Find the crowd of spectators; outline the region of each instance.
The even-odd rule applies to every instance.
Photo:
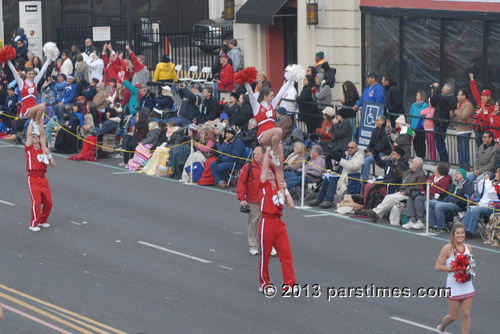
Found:
[[[460,88],[455,98],[452,85],[434,83],[430,92],[418,91],[407,119],[399,88],[392,73],[384,73],[379,84],[376,72],[369,72],[366,78],[367,85],[360,96],[352,81],[343,82],[339,106],[332,108],[332,90],[336,83],[336,69],[329,65],[323,52],[317,52],[314,65],[309,66],[300,92],[291,84],[276,111],[276,126],[282,128],[285,178],[289,190],[301,187],[303,176],[307,187],[316,192],[309,204],[325,209],[332,208],[338,212],[364,214],[375,222],[391,212],[398,202],[406,203],[407,228],[420,229],[425,228],[426,188],[422,183],[430,183],[430,227],[437,232],[446,231],[446,213],[466,211],[464,220],[469,237],[475,232],[478,214],[489,213],[488,205],[491,200],[498,201],[499,190],[495,170],[499,162],[500,118],[500,105],[491,99],[491,92],[486,89],[479,93],[472,74],[469,88]],[[47,105],[48,122],[57,122],[59,130],[51,147],[56,152],[71,154],[79,151],[75,135],[94,137],[98,143],[106,134],[121,139],[121,167],[150,174],[163,172],[184,182],[192,180],[202,185],[215,185],[223,189],[235,185],[234,174],[247,183],[250,175],[244,174],[251,164],[256,174],[265,149],[258,145],[257,124],[245,88],[237,85],[234,79],[235,72],[243,68],[243,56],[236,40],[225,41],[212,68],[213,82],[204,85],[179,83],[173,60],[165,54],[154,69],[127,44],[124,53],[114,51],[111,43],[105,43],[100,53],[88,37],[83,44],[61,52],[61,58],[51,64],[38,88],[38,99]],[[4,67],[4,84],[0,85],[1,120],[6,132],[14,135],[22,131],[23,121],[13,121],[21,104],[19,90],[8,67]],[[385,113],[377,117],[368,147],[359,148],[356,142],[358,125],[356,120],[365,102],[385,104]],[[30,68],[41,69],[42,63],[39,57],[28,50],[26,36],[20,34],[13,39],[17,55],[14,62],[20,77]],[[447,163],[449,159],[445,140],[450,122],[455,122],[460,168],[456,171],[454,182]],[[271,89],[271,84],[263,72],[259,72],[251,88],[256,94],[261,88]],[[437,160],[436,149],[440,162],[429,177],[425,175],[423,159]],[[474,131],[478,150],[471,166],[469,142]],[[156,97],[147,85],[150,80],[161,83],[160,92]],[[254,203],[255,197],[246,198],[240,190],[238,196],[243,205]],[[472,198],[487,206],[470,207],[463,198]],[[195,140],[194,151],[183,143]],[[249,248],[256,250],[253,236]],[[245,159],[253,157],[252,162],[245,166]],[[180,102],[175,103],[174,96],[177,92]],[[308,160],[303,171],[302,160]],[[297,126],[302,121],[305,127]]]

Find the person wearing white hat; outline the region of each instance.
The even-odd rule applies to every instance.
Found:
[[[154,106],[152,110],[157,113],[161,115],[165,112],[173,112],[175,109],[174,101],[171,92],[171,87],[167,85],[161,87],[161,95],[154,98]]]

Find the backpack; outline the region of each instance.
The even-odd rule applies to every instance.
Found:
[[[364,209],[366,210],[370,210],[378,206],[383,200],[387,192],[386,187],[381,185],[375,184],[369,189],[365,195],[365,199],[364,203],[365,203]]]
[[[248,166],[247,173],[247,177],[245,185],[248,189],[248,181],[250,178],[251,176],[253,179],[253,175],[251,174],[252,166],[253,161],[249,161],[251,162],[247,162]],[[274,174],[275,172],[275,170],[273,165],[270,165],[270,166],[272,170]]]

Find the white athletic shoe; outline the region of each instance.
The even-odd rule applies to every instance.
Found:
[[[120,167],[123,167],[127,164],[125,162],[121,162],[117,165]]]
[[[259,255],[259,253],[257,249],[249,249],[249,253],[254,256],[257,255]]]
[[[38,136],[40,136],[40,127],[34,120],[30,121],[32,122],[32,133]]]
[[[34,232],[39,232],[41,230],[38,226],[34,227],[31,227],[30,225],[29,229]]]
[[[440,328],[441,324],[440,323],[437,327],[437,332],[441,334],[444,334],[445,332],[440,330]]]
[[[259,292],[263,292],[263,287],[261,286],[259,286]]]
[[[414,223],[410,221],[410,222],[407,223],[401,226],[405,229],[409,229],[414,228],[412,227],[416,224]]]
[[[279,155],[274,155],[274,153],[272,150],[270,153],[272,160],[273,164],[276,166],[280,166],[280,164]]]
[[[418,220],[417,223],[413,224],[414,225],[410,228],[417,230],[421,230],[425,228],[425,224],[420,220]]]
[[[38,225],[38,226],[45,228],[47,228],[51,226],[49,223],[43,223]]]
[[[275,248],[273,247],[271,252],[271,256],[276,256],[277,254],[277,252]]]

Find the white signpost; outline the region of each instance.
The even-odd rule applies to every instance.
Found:
[[[98,41],[96,42],[103,41],[111,41],[111,31],[110,26],[100,26],[98,27],[93,27],[93,41]]]
[[[42,1],[19,1],[19,27],[23,28],[29,43],[28,47],[29,51],[33,52],[37,56],[41,58],[44,56],[42,50],[43,46],[42,15]]]

